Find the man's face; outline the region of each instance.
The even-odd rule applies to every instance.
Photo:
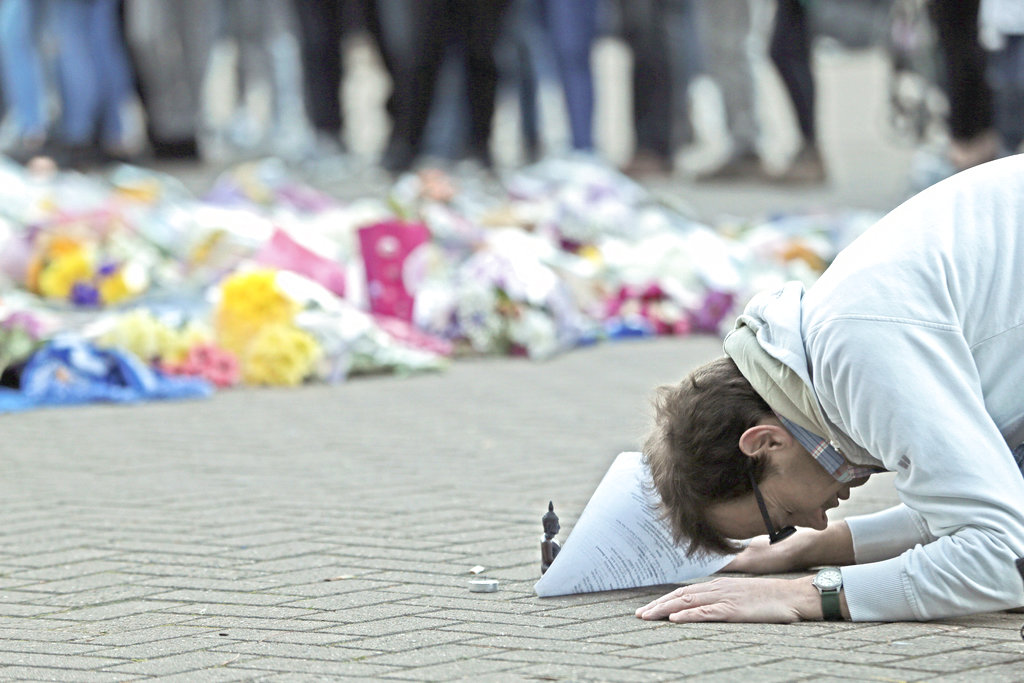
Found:
[[[827,510],[837,507],[840,501],[849,498],[851,488],[863,484],[864,479],[848,483],[840,483],[829,473],[779,425],[778,429],[782,431],[778,441],[767,453],[772,465],[771,472],[758,484],[774,529],[780,529],[791,525],[823,530],[828,523]],[[729,538],[744,539],[766,534],[767,530],[753,493],[712,506],[709,511],[709,519],[718,530]]]

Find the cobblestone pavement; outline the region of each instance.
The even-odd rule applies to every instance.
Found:
[[[0,680],[122,681],[149,678],[192,681],[357,679],[406,680],[744,680],[1024,681],[1024,645],[1018,632],[1024,615],[1003,613],[925,624],[676,625],[638,621],[632,612],[664,589],[633,590],[541,600],[531,592],[539,571],[540,516],[553,499],[563,522],[563,540],[617,452],[636,449],[647,424],[650,390],[719,353],[718,339],[693,338],[625,342],[584,348],[542,364],[514,359],[461,360],[444,373],[407,378],[373,377],[333,386],[223,392],[206,401],[43,410],[0,417],[0,501]],[[816,191],[753,187],[699,189],[690,184],[660,186],[703,212],[751,216],[772,207],[865,206],[884,209],[900,194],[909,156],[855,124],[878,115],[865,105],[883,95],[863,83],[879,70],[877,58],[826,63],[822,81],[825,151],[833,163],[833,185]],[[877,477],[840,508],[846,514],[882,508],[896,500],[885,477]],[[469,593],[467,583],[476,564],[501,583],[496,594]]]
[[[205,401],[45,410],[1,417],[5,472],[0,488],[0,680],[121,681],[152,677],[186,680],[296,680],[344,677],[416,680],[675,680],[690,674],[704,680],[1022,680],[1024,645],[1018,633],[1024,615],[997,614],[928,624],[677,625],[640,622],[631,613],[663,588],[541,599],[531,593],[539,571],[540,516],[552,498],[568,531],[616,453],[634,449],[647,424],[650,390],[719,352],[717,339],[619,342],[583,349],[542,364],[513,359],[463,361],[441,374],[402,378],[381,377],[293,390],[234,390]],[[884,479],[856,492],[844,511],[866,511],[894,500]],[[469,569],[478,564],[501,585],[494,595],[468,592]]]

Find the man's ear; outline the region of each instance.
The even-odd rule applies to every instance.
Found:
[[[745,430],[739,440],[739,449],[746,455],[752,457],[760,455],[766,455],[773,450],[786,445],[789,440],[789,434],[785,429],[774,423],[761,423]]]

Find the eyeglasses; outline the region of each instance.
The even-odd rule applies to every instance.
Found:
[[[780,529],[776,530],[771,520],[758,485],[752,467],[748,472],[755,497],[767,530],[770,544],[774,544],[784,540],[794,534],[797,529],[793,526],[787,526]]]

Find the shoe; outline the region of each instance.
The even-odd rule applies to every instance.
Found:
[[[380,160],[380,166],[393,175],[399,175],[410,170],[417,156],[415,150],[406,142],[400,139],[391,138]]]
[[[186,137],[178,139],[171,140],[151,139],[150,144],[153,158],[157,160],[171,160],[197,162],[200,160],[200,154],[199,145],[195,137]]]
[[[54,155],[54,159],[59,167],[66,170],[85,172],[104,166],[105,160],[98,146],[91,144],[66,144],[58,148]]]
[[[22,137],[11,147],[3,151],[3,155],[9,158],[20,165],[24,166],[34,159],[40,157],[47,157],[52,155],[52,145],[47,143],[46,137]]]
[[[670,160],[653,152],[640,150],[621,170],[624,174],[634,179],[670,176],[674,168]]]
[[[805,144],[797,153],[787,169],[781,173],[772,177],[773,182],[790,185],[819,185],[827,182],[827,173],[820,152],[816,146],[811,144]]]
[[[759,156],[756,152],[748,151],[731,157],[716,168],[698,173],[695,178],[696,182],[758,181],[768,180],[768,176],[764,170]]]

